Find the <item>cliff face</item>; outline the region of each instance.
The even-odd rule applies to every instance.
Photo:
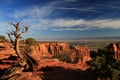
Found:
[[[109,49],[111,49],[114,53],[114,58],[118,60],[120,60],[120,43],[113,43],[109,45]]]
[[[32,51],[33,49],[32,53],[39,53],[39,55],[45,56],[54,55],[56,53],[60,53],[64,51],[69,49],[69,47],[67,43],[40,43],[40,44],[33,46],[31,46]]]
[[[28,47],[32,49],[30,52],[32,53],[29,53],[34,59],[39,61],[39,64],[37,68],[40,69],[44,67],[53,67],[57,66],[62,67],[66,69],[66,68],[86,70],[89,67],[86,65],[86,61],[90,60],[91,59],[90,56],[90,51],[88,47],[86,46],[77,47],[73,46],[70,46],[66,43],[40,43],[40,44]],[[6,43],[0,43],[0,69],[6,69],[12,65],[17,62],[19,62],[19,58],[14,55],[16,55],[14,50],[11,46],[10,48],[10,44]],[[57,59],[40,59],[43,57],[50,57],[50,58],[56,54],[56,53],[60,53],[61,54],[65,53],[68,52],[71,54],[71,58],[74,62],[74,60],[77,56],[81,55],[81,60],[76,64],[72,64],[60,61]],[[22,46],[23,47],[19,49],[22,49],[24,46],[22,43],[21,47]],[[23,76],[30,76],[28,75],[20,75]],[[31,76],[30,78],[32,79]]]
[[[55,53],[63,53],[65,51],[69,50],[69,47],[67,43],[39,43],[38,45],[33,45],[33,46],[30,46],[30,49],[32,49],[31,54],[32,56],[34,56],[36,59],[39,59],[40,57],[50,57],[54,55]],[[38,57],[38,56],[40,56]],[[35,56],[36,56],[36,57]]]
[[[46,57],[51,57],[55,55],[56,53],[60,53],[62,54],[68,52],[71,54],[71,58],[74,62],[75,57],[81,55],[81,62],[84,63],[89,60],[91,59],[90,56],[90,51],[88,47],[86,46],[77,47],[73,46],[69,46],[68,43],[66,43],[60,42],[62,43],[58,42],[59,43],[54,42],[50,42],[48,43],[39,43],[38,45],[34,45],[29,47],[31,50],[30,54],[34,59],[39,60],[43,57],[43,58]],[[6,43],[0,43],[0,55],[2,56],[6,54],[12,55],[10,54],[15,55],[15,53],[14,49],[10,47],[10,44]]]
[[[12,54],[15,54],[15,52],[13,48],[9,46],[12,46],[8,43],[2,43],[1,41],[0,46],[0,54],[10,54],[8,55]]]
[[[61,54],[66,52],[70,52],[71,54],[71,58],[73,61],[75,57],[79,55],[81,55],[82,61],[81,59],[82,63],[84,63],[89,60],[91,60],[90,55],[90,51],[88,47],[86,46],[77,47],[73,46],[70,46],[66,43],[41,43],[35,46],[31,46],[30,48],[32,49],[31,55],[35,57],[37,60],[39,54],[39,58],[42,57],[48,57],[55,56],[53,55],[57,53],[61,53]]]
[[[90,51],[88,47],[86,46],[82,46],[78,48],[78,52],[82,55],[82,62],[85,63],[87,61],[91,60],[90,53]]]

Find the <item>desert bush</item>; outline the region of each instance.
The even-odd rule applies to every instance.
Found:
[[[33,50],[29,45],[25,45],[24,48],[24,52],[27,53],[31,53]]]
[[[119,80],[120,76],[120,61],[116,60],[113,58],[114,54],[113,52],[109,50],[104,48],[105,49],[98,49],[98,51],[97,52],[93,51],[91,51],[91,55],[90,55],[92,59],[91,61],[87,62],[87,63],[91,68],[91,70],[95,72],[97,76],[101,78],[102,80],[106,79],[105,80],[108,78],[110,78],[110,80]]]
[[[26,40],[26,44],[33,45],[35,45],[37,43],[35,39],[33,38],[27,38]]]
[[[59,59],[59,60],[64,62],[71,63],[71,54],[69,53],[56,53],[53,58],[55,58]]]
[[[5,42],[9,42],[9,41],[5,36],[1,35],[0,36],[0,41]]]
[[[24,52],[29,53],[31,53],[33,51],[31,47],[29,46],[34,45],[38,44],[37,43],[37,41],[33,38],[27,38],[25,43],[27,44],[24,46]]]
[[[81,61],[82,57],[82,56],[83,55],[79,54],[74,58],[74,62],[72,63],[77,63]]]

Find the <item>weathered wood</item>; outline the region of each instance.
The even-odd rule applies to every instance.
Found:
[[[1,79],[5,80],[3,79],[7,79],[17,74],[19,74],[23,71],[25,66],[27,63],[24,61],[20,61],[20,62],[15,64],[11,66],[6,70],[4,74],[1,78]]]
[[[36,60],[32,58],[33,57],[28,54],[29,53],[22,52],[20,51],[19,46],[19,41],[22,37],[22,36],[25,32],[26,34],[29,28],[29,26],[24,27],[22,30],[22,32],[20,32],[21,26],[20,28],[20,23],[19,22],[15,24],[11,23],[10,24],[15,27],[15,30],[11,30],[13,31],[7,33],[9,38],[11,42],[14,47],[14,49],[19,58],[21,59],[20,62],[17,63],[8,68],[7,72],[6,70],[3,76],[2,75],[1,79],[5,79],[9,78],[14,75],[19,74],[24,70],[26,65],[30,66],[29,67],[29,70],[33,70],[36,71],[37,70],[36,65],[37,67],[37,61]]]

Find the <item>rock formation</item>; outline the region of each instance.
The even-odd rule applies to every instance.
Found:
[[[39,58],[41,58],[44,57],[42,58],[47,57],[52,57],[54,54],[59,53],[63,53],[65,51],[70,50],[69,45],[66,43],[39,43],[39,44],[28,47],[32,50],[30,53],[34,58],[39,60]]]
[[[90,51],[88,47],[86,46],[77,47],[75,46],[69,46],[69,45],[68,43],[60,42],[48,42],[44,43],[40,43],[36,45],[31,46],[29,47],[31,50],[29,54],[35,59],[39,61],[42,59],[40,58],[48,57],[46,58],[51,58],[53,56],[57,53],[58,53],[62,54],[67,52],[71,54],[71,60],[74,61],[75,57],[81,55],[81,62],[79,63],[86,63],[87,60],[88,62],[91,58],[90,57]],[[0,43],[1,48],[0,49],[0,53],[2,54],[0,54],[2,57],[0,58],[9,57],[8,55],[15,55],[15,53],[14,49],[13,49],[10,47],[8,46],[11,44],[5,43]],[[7,54],[6,56],[4,55]]]
[[[0,54],[7,54],[11,55],[9,54],[15,55],[15,52],[11,45],[8,43],[6,43],[0,42]]]
[[[90,51],[88,47],[86,46],[77,47],[75,46],[69,46],[68,43],[58,42],[48,42],[44,43],[40,43],[36,45],[30,46],[29,47],[31,50],[29,54],[35,59],[39,61],[39,65],[37,66],[38,70],[42,69],[44,67],[60,67],[66,69],[72,69],[76,70],[77,69],[84,70],[89,66],[86,66],[86,61],[90,60],[91,59],[90,56]],[[16,57],[14,49],[13,49],[11,45],[11,48],[9,43],[0,43],[0,70],[5,71],[10,67],[17,62],[19,62],[19,58]],[[67,63],[60,61],[57,59],[42,59],[41,61],[41,57],[46,57],[50,58],[56,54],[57,53],[63,54],[63,53],[65,54],[67,52],[71,54],[71,58],[74,62],[75,57],[79,55],[81,55],[81,61],[77,64],[73,64]],[[40,76],[41,72],[38,77],[38,74],[35,75],[34,72],[23,72],[21,73],[21,70],[24,68],[22,68],[18,70],[14,70],[16,71],[15,73],[14,71],[12,75],[8,75],[10,76],[14,76],[9,79],[10,80],[21,80],[25,78],[27,80],[27,79],[34,80],[32,79],[41,80]],[[19,75],[13,75],[17,72],[19,73],[17,74]],[[2,71],[0,76],[4,73]],[[22,48],[21,51],[23,51]],[[20,71],[21,74],[19,74]],[[3,76],[6,77],[7,77],[7,76]],[[23,44],[22,46],[24,46]],[[27,66],[26,67],[27,69]]]
[[[82,62],[85,63],[87,63],[85,62],[91,60],[90,53],[90,51],[88,47],[86,46],[82,46],[77,49],[79,54],[81,54],[82,58]]]
[[[91,60],[90,55],[90,51],[88,47],[86,46],[77,47],[73,46],[69,46],[68,43],[64,43],[60,42],[58,43],[41,43],[37,45],[34,45],[30,47],[32,50],[30,54],[33,56],[34,56],[34,58],[39,60],[40,57],[51,57],[55,55],[57,53],[63,54],[68,52],[69,53],[71,54],[71,58],[73,62],[74,60],[74,58],[79,55],[81,55],[81,59],[82,63],[86,63],[84,62]]]
[[[114,53],[114,58],[118,60],[120,60],[120,43],[113,43],[109,45],[108,48],[109,49],[113,51]]]

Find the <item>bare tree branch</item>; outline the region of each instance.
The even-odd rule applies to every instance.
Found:
[[[19,47],[19,39],[22,38],[22,34],[26,33],[27,32],[29,27],[28,26],[24,27],[23,32],[22,30],[20,34],[20,23],[18,21],[16,24],[12,23],[8,23],[15,27],[15,30],[11,30],[11,31],[7,33],[10,40],[14,47],[17,54],[20,58],[24,60],[24,59],[20,52]],[[12,37],[13,35],[14,37],[15,38]],[[13,42],[13,40],[14,40],[14,41]]]
[[[16,24],[12,23],[8,23],[11,25],[15,27],[15,31],[13,30],[9,33],[14,36],[16,38],[22,38],[22,36],[25,32],[26,34],[29,28],[29,26],[25,26],[22,30],[21,33],[19,33],[20,29],[20,23],[18,21]]]
[[[11,25],[15,27],[16,29],[16,25],[12,23],[8,23]]]
[[[12,44],[14,44],[14,42],[11,37],[10,33],[7,33],[8,36]]]
[[[2,80],[6,80],[6,79],[11,77],[12,76],[16,74],[18,74],[18,72],[21,73],[25,67],[25,65],[28,65],[30,70],[32,70],[36,71],[37,69],[37,61],[33,58],[32,57],[32,56],[27,53],[23,52],[20,51],[19,46],[19,40],[22,36],[22,34],[27,33],[27,32],[29,28],[29,26],[25,26],[22,30],[21,32],[20,28],[21,30],[20,23],[19,22],[15,24],[13,23],[8,23],[15,27],[15,30],[11,30],[10,32],[7,32],[7,34],[10,40],[14,47],[14,49],[16,53],[21,60],[21,61],[16,64],[18,65],[12,66],[12,69],[11,67],[9,68],[8,69],[1,78]]]
[[[8,23],[11,25],[15,27],[16,29],[20,29],[20,23],[20,22],[15,23],[17,24],[12,23]],[[18,27],[19,27],[19,28],[18,28]]]
[[[22,37],[22,36],[25,32],[26,34],[29,28],[29,26],[27,26],[23,28],[21,33],[17,35],[19,36],[17,37]]]

